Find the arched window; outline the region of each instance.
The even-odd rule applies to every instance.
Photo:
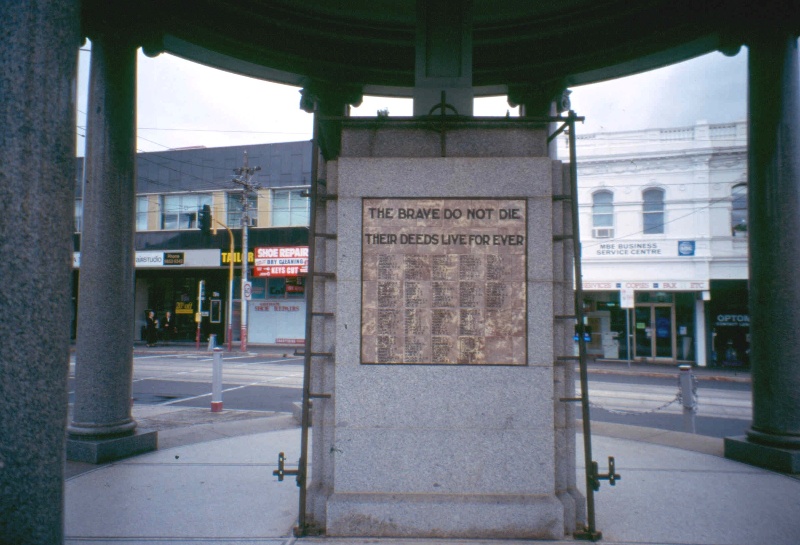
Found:
[[[614,236],[613,193],[609,191],[604,190],[596,192],[592,196],[592,232],[594,238],[609,238]]]
[[[732,189],[731,226],[732,236],[746,236],[748,230],[747,217],[747,184],[737,184]]]
[[[648,189],[643,192],[643,234],[664,234],[664,191],[660,189]]]

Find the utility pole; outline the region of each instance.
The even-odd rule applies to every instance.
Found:
[[[240,348],[242,352],[247,350],[248,304],[248,300],[250,292],[248,280],[248,270],[249,266],[248,253],[249,202],[249,197],[259,189],[260,185],[252,182],[252,178],[256,171],[262,170],[260,166],[250,167],[248,161],[247,151],[244,151],[243,166],[233,170],[237,177],[232,182],[242,186],[242,216],[241,220],[242,230],[242,257],[241,302],[241,319]]]

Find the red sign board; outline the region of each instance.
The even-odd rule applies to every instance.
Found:
[[[304,246],[296,247],[259,247],[255,249],[254,273],[254,277],[290,277],[304,275],[308,273],[308,247]]]

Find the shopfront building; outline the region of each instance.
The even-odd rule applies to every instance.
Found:
[[[714,124],[702,121],[692,126],[578,136],[579,211],[585,316],[591,333],[587,353],[597,359],[672,364],[685,362],[701,366],[747,367],[749,347],[749,316],[747,306],[747,158],[745,122]]]
[[[708,294],[708,282],[659,281],[655,282],[584,282],[584,308],[591,334],[591,340],[587,346],[588,354],[598,359],[623,360],[663,363],[686,362],[702,364],[704,360],[705,305],[704,294]]]
[[[135,338],[142,338],[148,312],[153,311],[159,322],[160,342],[207,342],[210,335],[215,335],[217,343],[240,342],[243,295],[247,304],[248,344],[303,344],[305,331],[305,271],[286,271],[278,277],[266,278],[255,274],[255,255],[258,247],[281,248],[308,247],[309,200],[307,191],[311,173],[311,142],[284,143],[216,148],[197,148],[138,154],[135,241]],[[79,304],[78,279],[80,272],[80,232],[82,221],[82,200],[83,160],[76,161],[76,184],[73,291],[74,309]],[[258,168],[251,180],[253,189],[245,196],[240,184],[233,183],[235,167],[246,161]],[[242,291],[242,256],[244,223],[248,233],[248,271],[249,289]],[[171,327],[165,328],[169,312]],[[77,330],[73,321],[73,338]]]
[[[231,317],[232,342],[240,343],[242,294],[241,283],[241,251],[234,256],[234,277],[231,290],[228,261],[230,252],[212,249],[206,250],[162,251],[136,251],[135,301],[135,338],[145,340],[146,315],[152,310],[159,323],[159,340],[163,342],[190,342],[199,340],[205,345],[211,335],[215,335],[218,344],[227,343],[229,313]],[[252,277],[255,251],[249,251],[251,267],[248,307],[248,344],[302,345],[305,337],[305,292],[306,272],[271,278]],[[80,253],[75,253],[73,260],[75,265],[74,282],[76,286],[79,273]],[[172,327],[165,328],[169,311]]]

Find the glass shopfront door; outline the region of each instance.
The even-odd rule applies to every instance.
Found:
[[[674,359],[675,349],[675,327],[674,304],[646,304],[635,306],[635,355],[637,359],[651,360],[660,359]]]

